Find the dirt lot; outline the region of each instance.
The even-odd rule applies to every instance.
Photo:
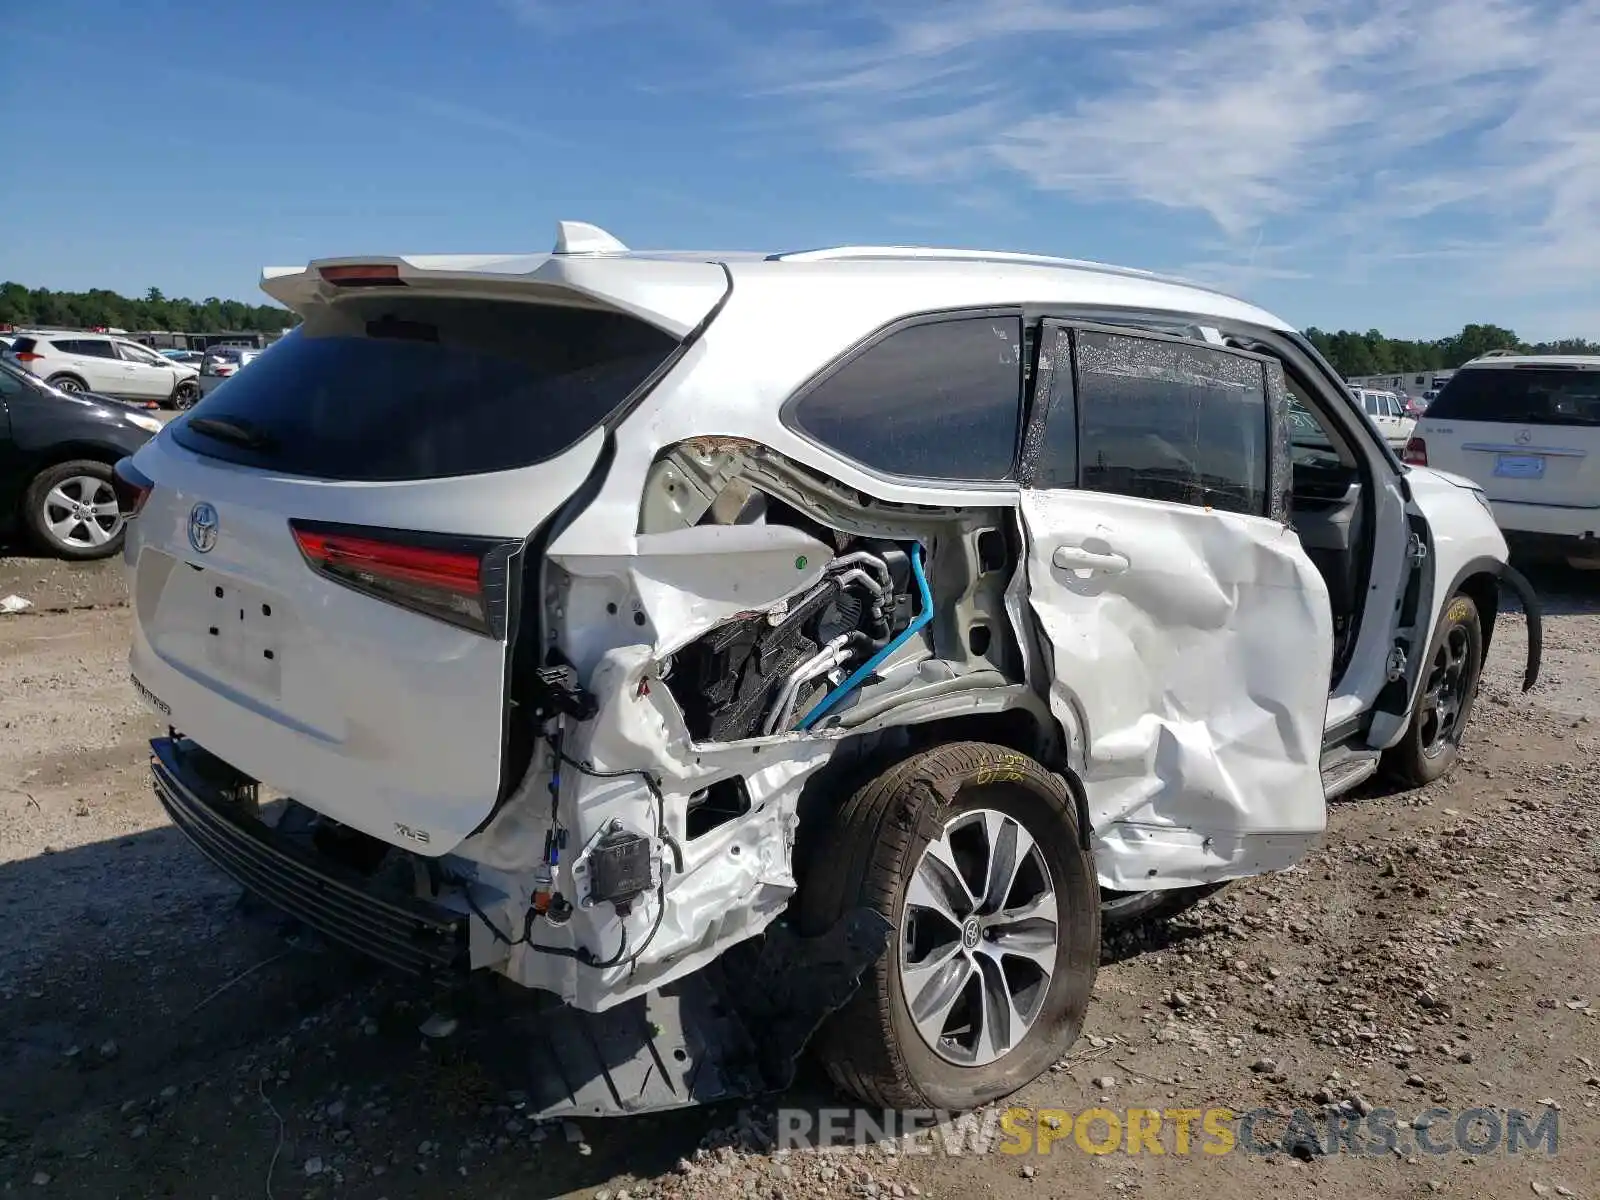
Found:
[[[144,740],[159,730],[126,685],[124,601],[118,571],[0,558],[0,595],[23,594],[35,608],[0,621],[0,1190],[34,1196],[331,1197],[762,1196],[1191,1196],[1196,1192],[1370,1196],[1600,1196],[1600,752],[1600,576],[1539,576],[1549,606],[1545,681],[1528,697],[1518,691],[1525,631],[1519,615],[1502,618],[1464,763],[1447,781],[1415,794],[1372,789],[1334,807],[1325,844],[1296,871],[1240,885],[1169,927],[1107,950],[1084,1039],[1056,1069],[1016,1098],[1065,1131],[1050,1154],[952,1154],[943,1135],[889,1142],[832,1153],[771,1151],[773,1103],[617,1122],[537,1126],[519,1116],[517,1092],[475,1052],[468,1034],[433,1042],[418,1036],[434,998],[241,911],[237,893],[166,825],[144,779]],[[1128,1121],[1128,1108],[1274,1110],[1254,1127],[1258,1153],[1231,1153],[1179,1152],[1169,1121],[1158,1142],[1167,1152],[1086,1154],[1073,1135],[1073,1114],[1098,1105]],[[1553,1114],[1558,1147],[1429,1150],[1411,1121],[1432,1107],[1431,1144],[1447,1146],[1462,1110],[1527,1110],[1529,1126]],[[1297,1108],[1326,1123],[1374,1108],[1395,1110],[1396,1147],[1318,1155],[1283,1133]],[[804,1107],[839,1103],[809,1079],[781,1103]],[[1106,1141],[1103,1121],[1085,1141]]]

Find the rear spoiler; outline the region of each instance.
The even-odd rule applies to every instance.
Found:
[[[613,311],[629,315],[681,339],[697,328],[725,297],[732,283],[724,265],[704,257],[631,253],[613,239],[584,233],[589,227],[563,222],[555,253],[523,255],[425,255],[324,258],[299,267],[265,267],[259,285],[267,294],[303,316],[308,308],[332,302],[349,291],[396,287],[431,295],[500,299]]]

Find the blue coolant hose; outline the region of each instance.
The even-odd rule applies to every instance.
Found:
[[[929,624],[934,613],[931,591],[922,565],[922,548],[920,543],[913,543],[910,558],[911,571],[919,591],[921,610],[904,631],[845,679],[841,684],[826,695],[801,720],[795,728],[802,731],[808,729],[874,672],[881,663]]]

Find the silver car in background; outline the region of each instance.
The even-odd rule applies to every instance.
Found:
[[[199,382],[200,399],[206,396],[221,383],[242,369],[262,352],[259,348],[229,345],[209,347],[200,365]]]

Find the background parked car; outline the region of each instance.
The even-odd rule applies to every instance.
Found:
[[[201,396],[209,394],[214,388],[246,366],[262,353],[261,349],[228,345],[213,347],[206,351],[200,370],[198,381]]]
[[[189,407],[200,397],[196,368],[174,362],[137,343],[107,335],[31,332],[17,335],[5,359],[65,392],[93,392],[114,398]]]
[[[202,351],[183,349],[166,349],[158,352],[164,357],[174,362],[199,368],[205,357]]]
[[[1440,468],[1471,478],[1485,490],[1498,524],[1518,550],[1566,558],[1573,566],[1600,567],[1600,356],[1515,356],[1498,353],[1468,363],[1453,376],[1418,425],[1404,455],[1408,462]]]
[[[1352,390],[1367,415],[1392,447],[1397,450],[1402,450],[1411,436],[1416,420],[1407,415],[1397,395],[1393,392],[1357,388]]]
[[[10,363],[0,363],[0,527],[21,526],[40,548],[63,558],[82,560],[108,557],[122,548],[124,528],[112,482],[114,462],[134,452],[162,428],[159,420],[118,402],[86,393],[63,393]]]

